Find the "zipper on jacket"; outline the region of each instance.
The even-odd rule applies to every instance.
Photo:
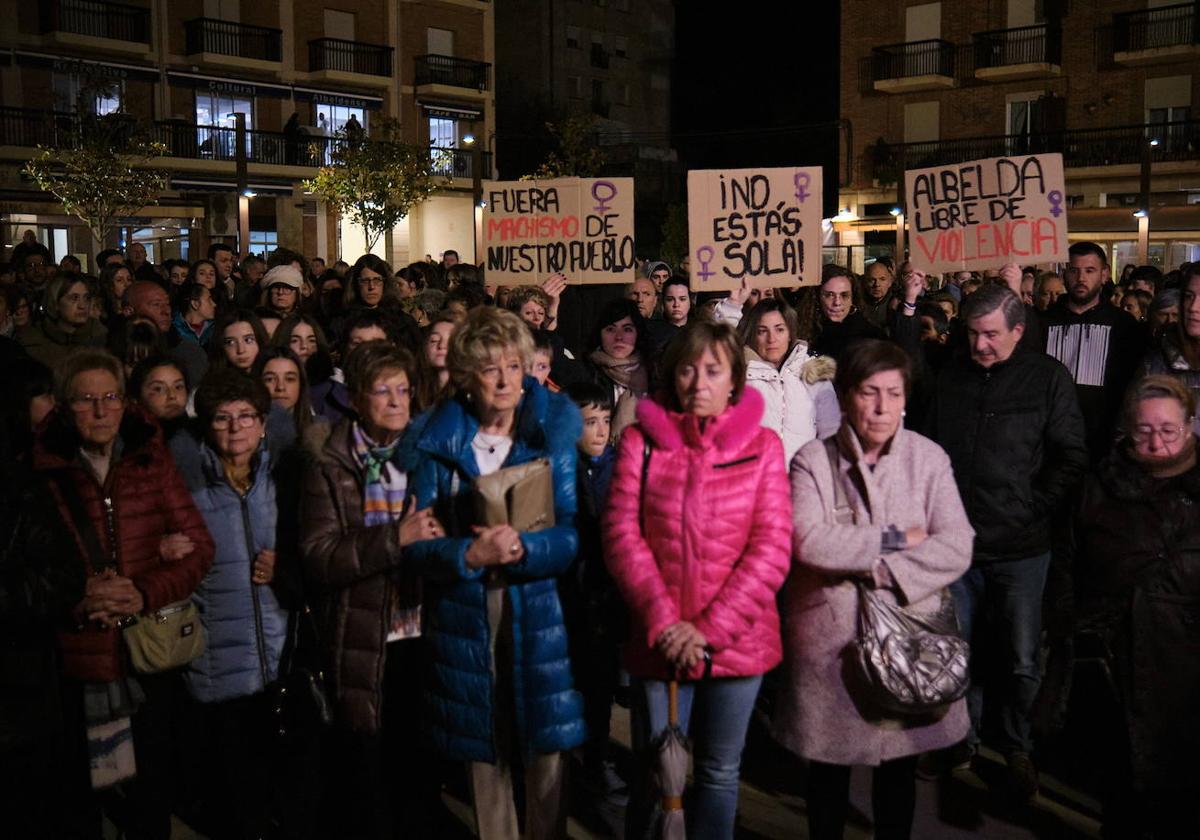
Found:
[[[752,462],[757,460],[759,456],[756,454],[729,462],[713,465],[713,469],[721,469],[728,468]]]
[[[114,571],[118,571],[117,567],[118,563],[115,517],[115,512],[112,495],[104,495],[102,499],[105,510],[106,529],[109,542],[109,555]]]
[[[266,689],[268,685],[268,674],[266,660],[266,648],[262,620],[262,611],[257,588],[253,578],[253,569],[256,559],[253,544],[250,519],[246,496],[238,494],[240,500],[246,546],[250,560],[248,568],[255,621],[255,630],[260,672],[262,680],[262,689]]]

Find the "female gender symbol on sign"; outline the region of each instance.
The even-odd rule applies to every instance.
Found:
[[[803,172],[794,173],[793,182],[796,189],[795,196],[800,203],[804,203],[809,195],[808,188],[810,181],[810,174]]]
[[[1052,190],[1047,193],[1047,198],[1051,206],[1050,213],[1056,218],[1060,216],[1063,211],[1061,207],[1062,201],[1062,193],[1058,190]]]
[[[593,209],[598,213],[603,214],[608,212],[609,208],[609,204],[616,196],[618,192],[616,185],[608,181],[597,181],[592,185],[591,192],[593,197],[598,203]],[[607,188],[608,195],[601,195],[602,188]]]
[[[702,281],[706,281],[717,273],[709,268],[715,254],[714,249],[706,244],[697,249],[696,254],[697,259],[701,266],[697,274]]]

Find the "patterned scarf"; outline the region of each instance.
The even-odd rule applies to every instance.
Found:
[[[399,440],[389,446],[379,446],[367,436],[358,423],[353,424],[353,454],[358,465],[364,474],[364,524],[368,526],[384,524],[399,518],[403,513],[407,490],[407,476],[391,462],[399,444]]]

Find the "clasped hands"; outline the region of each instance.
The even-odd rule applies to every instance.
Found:
[[[704,636],[691,622],[681,621],[668,626],[659,636],[655,643],[655,647],[674,667],[681,676],[686,674],[703,658],[708,645]]]
[[[510,525],[505,524],[488,527],[471,526],[476,538],[467,548],[465,559],[468,566],[473,569],[517,563],[525,558],[525,550],[518,532]]]
[[[140,613],[145,607],[144,598],[131,579],[118,573],[115,569],[109,568],[90,577],[86,582],[84,598],[79,605],[79,610],[91,621],[95,621],[105,628],[115,627],[130,616]],[[170,533],[160,539],[159,552],[162,561],[175,562],[190,556],[195,547],[190,537],[182,533]]]

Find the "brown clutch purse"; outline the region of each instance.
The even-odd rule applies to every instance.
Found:
[[[501,469],[489,475],[477,477],[474,481],[477,522],[486,527],[509,524],[518,532],[531,532],[551,527],[555,524],[552,470],[548,460],[541,459]]]

